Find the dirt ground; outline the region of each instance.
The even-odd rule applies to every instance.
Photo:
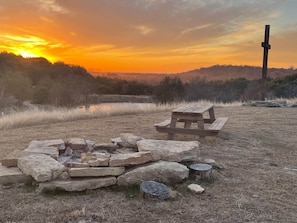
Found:
[[[186,187],[190,180],[172,187],[182,194],[175,199],[166,201],[144,200],[138,194],[138,189],[113,188],[101,189],[79,193],[63,193],[41,194],[36,193],[33,187],[26,187],[22,186],[5,189],[0,189],[0,222],[156,222],[260,222],[297,222],[297,141],[296,132],[297,121],[297,108],[267,108],[243,107],[229,107],[215,108],[216,116],[226,116],[230,118],[219,137],[215,138],[208,138],[200,144],[200,157],[215,159],[224,169],[213,171],[214,180],[210,182],[198,182],[207,190],[202,194],[193,194],[187,191]],[[0,158],[14,149],[24,149],[31,140],[39,140],[75,137],[80,137],[98,142],[110,142],[111,138],[117,137],[124,132],[134,133],[146,138],[157,139],[166,139],[166,134],[157,133],[152,124],[165,120],[169,115],[168,111],[149,114],[129,115],[32,126],[0,131]],[[176,140],[197,140],[191,136],[184,137],[179,135]]]

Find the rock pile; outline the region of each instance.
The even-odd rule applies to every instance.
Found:
[[[118,138],[112,139],[112,143],[97,143],[93,141],[79,138],[72,138],[66,141],[61,139],[37,141],[32,141],[26,149],[14,151],[2,160],[2,166],[0,166],[0,184],[8,184],[12,183],[34,181],[38,183],[40,191],[52,190],[59,189],[67,191],[82,191],[88,189],[95,189],[115,185],[125,186],[134,185],[139,185],[145,181],[155,181],[172,184],[181,182],[189,176],[189,169],[179,162],[186,161],[197,161],[199,152],[199,142],[195,141],[185,142],[178,141],[156,140],[147,139],[127,133],[122,133]]]

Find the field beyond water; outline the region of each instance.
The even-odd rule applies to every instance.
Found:
[[[187,191],[186,186],[193,181],[188,181],[171,187],[182,194],[175,199],[166,201],[146,200],[139,197],[138,189],[116,188],[102,189],[77,193],[37,194],[33,187],[16,186],[6,189],[0,189],[0,222],[136,222],[211,222],[296,222],[297,216],[297,144],[296,129],[297,123],[296,108],[266,108],[239,106],[215,107],[216,117],[225,116],[229,117],[229,121],[218,138],[208,138],[200,144],[200,157],[214,159],[223,169],[213,171],[214,182],[198,182],[207,190],[202,194],[193,194]],[[41,140],[62,138],[77,137],[94,140],[98,142],[107,142],[125,132],[132,133],[151,139],[166,139],[166,134],[156,132],[153,125],[169,117],[170,113],[167,109],[159,111],[140,112],[121,114],[114,114],[106,116],[89,117],[79,120],[65,120],[50,122],[33,123],[29,126],[23,125],[6,127],[0,130],[0,159],[14,149],[24,149],[31,140]],[[194,136],[177,136],[175,140],[198,140]]]

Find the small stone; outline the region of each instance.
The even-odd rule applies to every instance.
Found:
[[[94,160],[91,160],[87,162],[90,167],[104,167],[109,166],[109,159],[96,158],[98,159]]]
[[[71,156],[73,153],[73,151],[68,145],[66,149],[65,148],[64,156]]]
[[[186,187],[193,192],[198,193],[202,193],[206,190],[204,188],[197,184],[191,184]]]

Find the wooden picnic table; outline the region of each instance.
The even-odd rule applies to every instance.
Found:
[[[168,139],[173,139],[174,134],[179,134],[198,135],[199,137],[212,136],[217,136],[220,130],[221,130],[228,120],[228,118],[226,117],[215,118],[214,109],[214,104],[187,104],[187,105],[174,109],[171,113],[171,118],[164,121],[160,123],[154,125],[159,132],[168,133]],[[193,124],[197,124],[197,127],[193,128]],[[183,126],[178,125],[179,122],[181,122]],[[204,116],[207,115],[207,117]]]

